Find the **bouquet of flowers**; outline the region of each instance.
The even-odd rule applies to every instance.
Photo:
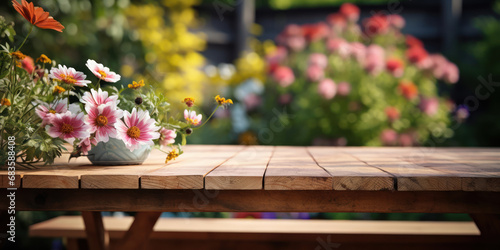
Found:
[[[101,142],[106,142],[113,138],[120,139],[131,152],[144,145],[155,146],[167,154],[166,161],[173,160],[182,153],[181,145],[186,144],[186,136],[192,134],[193,130],[203,126],[210,117],[202,124],[202,115],[196,113],[195,99],[187,97],[183,101],[188,108],[184,111],[184,121],[177,119],[170,114],[169,104],[163,94],[157,94],[154,84],[147,86],[143,80],[134,81],[126,86],[112,86],[121,80],[121,76],[103,65],[91,59],[87,60],[86,67],[96,77],[91,82],[84,73],[63,65],[56,65],[55,61],[42,54],[34,63],[33,59],[20,51],[29,36],[29,33],[19,47],[11,47],[8,42],[2,45],[0,73],[0,162],[5,163],[9,156],[15,158],[19,165],[28,165],[39,160],[49,164],[65,150],[64,144],[73,144],[73,157],[85,154],[94,146]],[[13,7],[31,23],[30,34],[34,26],[44,29],[51,29],[61,32],[65,28],[41,8],[23,0],[21,4],[13,0]],[[7,24],[3,18],[0,22],[1,37],[8,37],[13,42],[13,24]],[[219,108],[232,104],[231,100],[216,95],[215,100],[217,106],[212,114]],[[180,143],[174,144],[179,133],[182,139]],[[15,152],[15,156],[9,155],[9,151]],[[80,101],[70,104],[71,99]]]
[[[286,127],[283,133],[275,133],[273,143],[285,144],[347,145],[398,145],[407,146],[423,144],[431,137],[450,138],[454,132],[448,128],[450,121],[449,114],[454,108],[451,102],[438,96],[438,80],[451,84],[458,82],[459,72],[458,67],[439,54],[429,54],[421,41],[411,36],[402,34],[401,29],[405,24],[405,20],[397,14],[388,15],[379,13],[364,20],[361,25],[357,24],[360,12],[358,6],[347,3],[341,6],[339,12],[328,16],[326,22],[302,25],[288,25],[278,36],[276,40],[278,46],[267,57],[271,79],[264,92],[268,105],[286,107],[287,117],[279,117]],[[295,134],[290,138],[289,133]]]

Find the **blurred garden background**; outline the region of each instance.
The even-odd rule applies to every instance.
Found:
[[[230,108],[217,111],[213,120],[189,137],[187,144],[303,145],[360,146],[463,146],[485,147],[500,146],[500,21],[500,1],[484,0],[358,1],[318,0],[301,1],[297,0],[177,0],[167,1],[111,0],[46,0],[33,2],[41,6],[66,27],[62,33],[35,28],[31,39],[22,52],[36,59],[41,53],[60,63],[84,72],[86,59],[94,59],[122,75],[122,86],[143,79],[166,95],[182,115],[182,100],[186,97],[193,97],[207,118],[214,101],[205,97],[220,93],[236,102]],[[182,216],[335,218],[368,219],[467,219],[467,215],[327,214],[239,214],[201,213]],[[9,1],[3,1],[0,13],[5,24],[13,21],[17,42],[28,33],[28,24],[14,9]],[[50,216],[40,213],[20,213],[27,225]],[[2,29],[2,44],[9,40]]]

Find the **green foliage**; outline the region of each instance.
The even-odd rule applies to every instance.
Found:
[[[63,140],[56,138],[52,138],[46,134],[45,130],[41,125],[42,121],[34,112],[40,102],[52,97],[52,91],[51,87],[48,83],[48,79],[37,75],[37,70],[33,69],[31,73],[28,72],[29,68],[22,63],[28,64],[12,54],[16,50],[8,43],[4,43],[0,52],[0,98],[9,100],[10,105],[0,105],[0,164],[4,164],[7,160],[9,150],[8,145],[8,138],[13,136],[15,143],[16,161],[21,165],[30,164],[35,162],[42,161],[47,164],[52,163],[54,158],[61,155],[63,148]],[[10,30],[13,25],[3,22],[2,25],[7,25]],[[46,65],[39,65],[41,70],[44,71]],[[0,26],[0,30],[6,30],[5,26]]]

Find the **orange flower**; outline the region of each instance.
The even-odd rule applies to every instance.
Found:
[[[399,87],[400,92],[401,92],[406,99],[410,100],[415,98],[418,94],[418,89],[416,85],[414,83],[406,81],[401,81]]]
[[[18,13],[19,13],[27,20],[32,24],[40,28],[45,29],[52,29],[56,31],[62,32],[62,29],[64,29],[63,25],[57,21],[40,7],[34,7],[33,3],[29,3],[25,0],[22,0],[22,5],[15,0],[12,0],[13,7],[15,8]]]

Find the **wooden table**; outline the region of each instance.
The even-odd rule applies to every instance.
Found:
[[[193,145],[185,147],[185,154],[168,164],[164,164],[165,155],[155,150],[142,166],[91,166],[86,158],[82,157],[67,163],[67,158],[35,170],[16,170],[16,210],[68,211],[82,211],[90,244],[93,249],[104,249],[106,240],[100,211],[138,211],[135,220],[125,237],[121,249],[136,249],[146,242],[156,221],[162,212],[224,211],[325,212],[431,213],[469,213],[484,237],[500,238],[500,149],[484,148],[405,148],[238,146]],[[6,171],[0,171],[1,196],[6,197],[9,186]],[[8,206],[7,200],[1,198],[2,211]]]

